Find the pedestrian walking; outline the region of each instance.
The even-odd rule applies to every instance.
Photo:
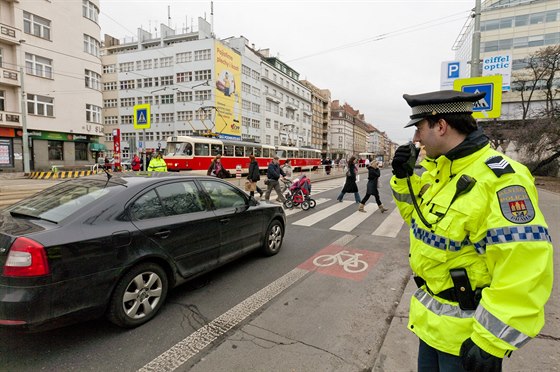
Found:
[[[220,178],[225,178],[230,176],[229,171],[226,170],[223,166],[221,162],[221,155],[219,154],[215,156],[215,157],[211,163],[207,171],[207,175],[210,176],[214,176]]]
[[[249,157],[250,161],[248,172],[247,180],[251,183],[248,191],[250,192],[250,196],[254,196],[256,190],[259,194],[262,199],[263,191],[258,187],[257,183],[260,179],[260,171],[258,163],[254,155],[250,153]]]
[[[383,213],[388,210],[383,205],[380,199],[378,188],[378,184],[380,175],[380,171],[378,167],[376,162],[371,162],[367,165],[368,175],[368,181],[366,190],[366,194],[361,201],[359,206],[358,211],[362,212],[366,212],[365,205],[372,194],[375,198],[376,202],[380,211]]]
[[[553,248],[547,225],[538,205],[538,196],[531,173],[525,166],[492,149],[488,140],[472,116],[473,104],[484,97],[485,93],[474,94],[457,91],[440,91],[403,97],[412,109],[411,121],[405,127],[417,126],[413,140],[424,146],[426,157],[421,164],[426,170],[420,176],[413,173],[417,152],[414,146],[404,145],[397,148],[392,162],[393,174],[391,185],[395,202],[403,218],[410,227],[410,263],[418,288],[411,300],[408,328],[419,337],[418,371],[501,371],[502,359],[535,337],[544,325],[544,307],[551,293],[553,280]]]
[[[341,203],[343,198],[346,193],[353,193],[355,198],[356,203],[360,203],[361,199],[359,193],[358,187],[356,182],[358,170],[355,163],[356,159],[353,155],[347,163],[347,167],[345,183],[343,187],[341,192],[337,198],[337,200]]]
[[[152,157],[149,163],[148,167],[148,171],[163,172],[167,172],[167,167],[165,162],[162,156],[161,152],[158,151],[155,156]]]
[[[272,160],[268,166],[267,173],[267,189],[265,193],[265,199],[268,203],[272,189],[274,189],[278,196],[280,202],[284,203],[286,199],[282,194],[279,183],[279,179],[285,176],[285,174],[279,165],[279,160],[278,156],[274,156]]]
[[[291,179],[293,172],[290,159],[287,159],[282,167],[283,172],[285,173],[285,177],[289,179]]]

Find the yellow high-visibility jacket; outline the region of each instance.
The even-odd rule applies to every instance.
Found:
[[[421,163],[426,170],[421,177],[414,174],[411,178],[414,194],[425,219],[434,226],[430,229],[419,218],[413,206],[406,179],[391,178],[394,199],[403,218],[410,227],[410,264],[414,273],[425,280],[426,284],[417,290],[411,300],[408,328],[431,347],[458,356],[461,344],[469,337],[482,349],[499,358],[520,347],[537,335],[544,325],[544,306],[551,294],[553,279],[553,249],[546,222],[538,206],[538,197],[533,178],[527,168],[489,147],[487,140],[469,145],[469,138],[451,152],[434,160],[426,159]],[[476,310],[461,310],[457,303],[440,298],[436,294],[454,286],[448,270],[465,267],[473,290],[484,287],[481,300]],[[476,185],[468,192],[460,196],[452,203],[458,178],[465,174],[477,180]]]
[[[155,157],[151,159],[148,167],[148,171],[165,172],[167,172],[167,167],[165,162],[163,158],[159,158]]]

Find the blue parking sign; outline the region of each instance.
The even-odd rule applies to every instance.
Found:
[[[447,78],[450,79],[455,79],[460,77],[460,62],[449,62],[447,65]]]

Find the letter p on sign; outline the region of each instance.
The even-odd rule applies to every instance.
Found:
[[[448,64],[447,73],[447,78],[450,79],[459,78],[460,76],[460,63],[458,62],[452,62]]]

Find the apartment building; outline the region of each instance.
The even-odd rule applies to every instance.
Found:
[[[92,164],[96,143],[103,132],[101,120],[102,95],[100,86],[101,82],[99,7],[99,0],[86,0],[71,2],[31,1],[10,1],[0,0],[0,142],[0,171],[46,170],[55,165],[71,168]]]
[[[371,126],[365,120],[365,116],[348,104],[349,103],[340,104],[339,100],[333,100],[331,103],[331,128],[329,141],[332,145],[331,149],[332,155],[332,159],[337,159],[347,158],[353,155],[356,156],[360,153],[367,152],[367,139],[371,130]]]
[[[556,0],[491,0],[482,2],[480,23],[481,35],[481,41],[480,54],[481,60],[497,55],[511,55],[512,76],[511,91],[503,91],[501,116],[499,120],[504,121],[520,119],[522,110],[520,90],[524,87],[515,81],[515,75],[527,67],[527,58],[541,48],[560,44],[560,2]],[[456,52],[457,60],[471,61],[472,37],[475,21],[471,20],[464,33],[459,36],[453,48]],[[536,91],[533,100],[533,108],[537,109],[544,104],[544,93],[542,84]],[[555,81],[556,88],[560,90],[560,78]]]
[[[320,89],[307,80],[303,80],[300,82],[311,91],[312,112],[311,145],[313,148],[321,150],[323,157],[330,157],[330,144],[328,140],[328,136],[330,131],[330,108],[331,94],[328,89]]]

